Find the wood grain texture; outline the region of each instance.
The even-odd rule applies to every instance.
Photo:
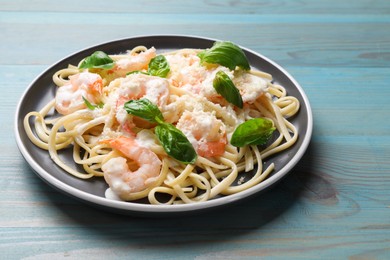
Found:
[[[359,0],[355,1],[259,1],[253,0],[231,1],[206,0],[202,1],[75,1],[0,1],[0,85],[3,91],[0,95],[0,146],[0,259],[55,259],[59,258],[92,259],[293,259],[390,259],[390,101],[390,1]],[[289,71],[303,87],[310,100],[314,117],[314,129],[312,141],[305,156],[288,176],[271,190],[236,205],[205,214],[175,218],[153,219],[117,215],[90,207],[55,190],[39,179],[24,160],[16,147],[13,131],[15,107],[22,94],[33,79],[54,62],[83,48],[110,40],[148,34],[190,34],[232,41],[261,53],[277,62]]]

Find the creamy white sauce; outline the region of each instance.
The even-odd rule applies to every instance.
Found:
[[[153,132],[149,130],[144,129],[137,133],[136,140],[137,144],[143,147],[150,149],[155,146],[158,145],[156,136]]]
[[[238,89],[239,89],[244,103],[252,103],[263,93],[267,91],[267,81],[261,78],[251,74],[247,73],[238,73],[238,75],[232,79],[233,82]]]
[[[110,188],[108,188],[107,190],[106,188],[105,194],[105,198],[112,200],[121,201],[123,200]]]

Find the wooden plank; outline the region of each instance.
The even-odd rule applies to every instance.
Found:
[[[284,1],[276,0],[260,1],[256,0],[236,1],[213,0],[209,1],[205,0],[201,1],[184,1],[166,0],[162,5],[160,0],[150,0],[146,2],[140,1],[132,1],[125,3],[119,0],[103,1],[95,1],[89,0],[85,1],[69,0],[65,2],[61,1],[51,1],[49,2],[41,0],[27,3],[22,0],[9,1],[3,0],[0,3],[0,11],[22,11],[39,12],[43,11],[48,12],[54,11],[59,12],[83,12],[85,9],[92,13],[104,13],[108,12],[119,13],[150,14],[162,13],[187,14],[227,13],[264,14],[322,14],[326,13],[333,14],[361,14],[363,9],[366,14],[390,14],[390,5],[388,1],[355,0],[353,3],[346,1],[331,0],[327,1],[312,1],[308,0],[298,1]]]
[[[263,54],[285,66],[358,67],[388,67],[390,63],[390,28],[389,23],[356,23],[334,24],[330,23],[278,24],[251,24],[245,25],[251,30],[242,30],[242,25],[229,25],[231,33],[228,37],[223,33],[227,25],[216,22],[207,26],[200,35],[225,40],[229,40]],[[78,30],[69,29],[65,31],[58,28],[67,28],[62,24],[32,24],[26,23],[5,25],[0,23],[0,30],[5,33],[0,46],[1,55],[0,64],[50,64],[72,53],[90,46],[115,39],[148,34],[160,34],[166,32],[166,25],[162,24],[157,25],[152,28],[150,24],[142,24],[132,27],[125,25],[117,25],[113,31],[110,25],[97,26],[89,24],[77,24]],[[199,29],[191,26],[187,28],[175,23],[170,25],[169,34],[188,34],[199,35]],[[14,34],[23,35],[22,38],[16,38]],[[14,46],[12,51],[8,51],[9,46]],[[88,31],[88,36],[81,32]],[[19,52],[24,55],[14,55]],[[338,30],[333,29],[338,26]],[[66,46],[62,42],[67,42]]]
[[[288,23],[328,23],[332,24],[337,23],[354,23],[358,22],[365,23],[388,23],[390,19],[389,15],[371,14],[366,13],[357,15],[351,14],[327,14],[315,15],[311,14],[303,15],[290,14],[288,15],[266,14],[259,15],[255,14],[200,14],[175,14],[175,22],[193,23],[202,24],[209,24],[218,23],[222,20],[224,24],[232,24],[236,25],[258,23],[268,24],[281,23],[283,24]],[[20,24],[28,23],[37,24],[46,24],[50,22],[72,25],[77,24],[93,25],[97,26],[102,25],[122,25],[139,23],[142,24],[156,25],[155,21],[158,20],[160,24],[171,24],[173,20],[171,14],[160,14],[162,13],[153,14],[153,20],[143,14],[114,13],[110,12],[100,13],[93,13],[73,12],[64,12],[60,15],[56,12],[28,12],[24,11],[20,12],[6,12],[2,11],[0,21],[7,24],[11,23]],[[23,19],[19,18],[23,15]]]

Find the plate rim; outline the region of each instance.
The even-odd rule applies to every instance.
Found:
[[[14,132],[17,145],[22,155],[28,164],[41,179],[51,186],[64,193],[72,197],[97,207],[120,213],[131,214],[140,214],[157,213],[161,214],[180,213],[185,213],[205,210],[227,205],[248,198],[265,190],[280,180],[288,174],[302,158],[308,147],[312,138],[313,126],[313,116],[311,106],[308,97],[301,86],[290,73],[285,70],[282,66],[269,58],[261,54],[243,46],[239,45],[239,47],[248,52],[263,59],[274,66],[284,74],[293,84],[301,96],[307,111],[307,122],[306,133],[302,142],[296,153],[293,156],[277,173],[267,178],[258,184],[248,189],[235,194],[213,199],[203,202],[187,204],[163,205],[142,204],[130,202],[111,200],[83,191],[61,181],[52,175],[38,164],[29,154],[24,144],[21,139],[21,134],[19,130],[19,121],[23,122],[20,118],[21,104],[27,97],[28,92],[32,89],[35,83],[53,67],[81,52],[104,45],[111,44],[122,41],[129,41],[144,38],[153,38],[161,37],[165,38],[180,37],[212,41],[221,41],[221,39],[185,34],[152,34],[148,35],[137,35],[129,37],[124,37],[91,45],[73,52],[48,66],[31,81],[20,97],[15,111]]]

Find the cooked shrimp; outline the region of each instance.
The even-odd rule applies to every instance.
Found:
[[[126,157],[116,157],[109,160],[103,164],[102,169],[106,181],[112,190],[121,198],[125,200],[130,193],[138,192],[144,190],[156,181],[160,173],[162,162],[154,152],[149,149],[139,145],[134,138],[130,137],[123,137],[107,140],[108,144],[113,148],[121,152]],[[138,169],[134,170],[130,169],[128,161],[136,162]]]
[[[197,56],[195,51],[189,51],[185,53],[178,52],[180,53],[169,54],[165,56],[169,64],[171,69],[171,73],[168,78],[173,86],[183,88],[188,90],[194,93],[198,90],[197,86],[201,83],[207,71],[204,67],[200,66],[200,58]]]
[[[113,85],[117,87],[116,91],[118,95],[118,100],[124,101],[146,98],[156,105],[160,107],[164,106],[167,101],[169,93],[169,84],[167,80],[160,77],[147,75],[139,73],[137,74],[131,74],[123,78],[118,79]]]
[[[123,56],[115,62],[115,67],[107,72],[109,73],[107,74],[113,73],[117,77],[122,77],[126,76],[127,73],[134,71],[140,71],[148,68],[148,67],[150,60],[156,56],[156,49],[153,47],[151,48],[139,53],[135,53],[127,56]]]
[[[87,108],[83,97],[92,103],[99,103],[99,100],[102,93],[102,86],[103,88],[102,78],[98,74],[86,72],[82,72],[69,77],[69,82],[63,86],[59,87],[56,93],[55,102],[55,107],[58,112],[64,115],[72,113],[80,109]]]
[[[246,103],[252,103],[264,93],[266,92],[268,88],[267,84],[267,80],[255,75],[249,73],[245,73],[241,71],[239,71],[234,74],[234,78],[232,80],[235,85],[239,90],[242,97],[243,102]]]
[[[214,101],[216,96],[221,97],[216,91],[213,86],[213,81],[217,72],[221,70],[232,77],[233,73],[229,69],[222,66],[215,65],[211,65],[207,67],[200,64],[200,59],[197,55],[197,51],[191,51],[183,52],[185,53],[180,52],[173,54],[165,55],[169,63],[171,68],[171,72],[168,76],[168,79],[173,86],[181,88],[191,93],[203,96],[209,99]]]
[[[161,109],[166,105],[169,95],[169,84],[167,80],[163,78],[141,74],[130,74],[124,78],[120,78],[110,83],[108,87],[109,91],[115,91],[112,97],[111,101],[116,110],[115,115],[116,119],[123,128],[127,132],[136,126],[144,128],[148,128],[152,126],[150,123],[138,117],[129,115],[124,109],[123,104],[130,100],[135,100],[143,98],[147,98]]]
[[[200,156],[209,157],[221,156],[224,152],[227,141],[226,138],[226,128],[222,121],[216,118],[214,114],[210,112],[198,111],[185,111],[179,120],[176,126],[179,129],[185,134],[192,144]]]

